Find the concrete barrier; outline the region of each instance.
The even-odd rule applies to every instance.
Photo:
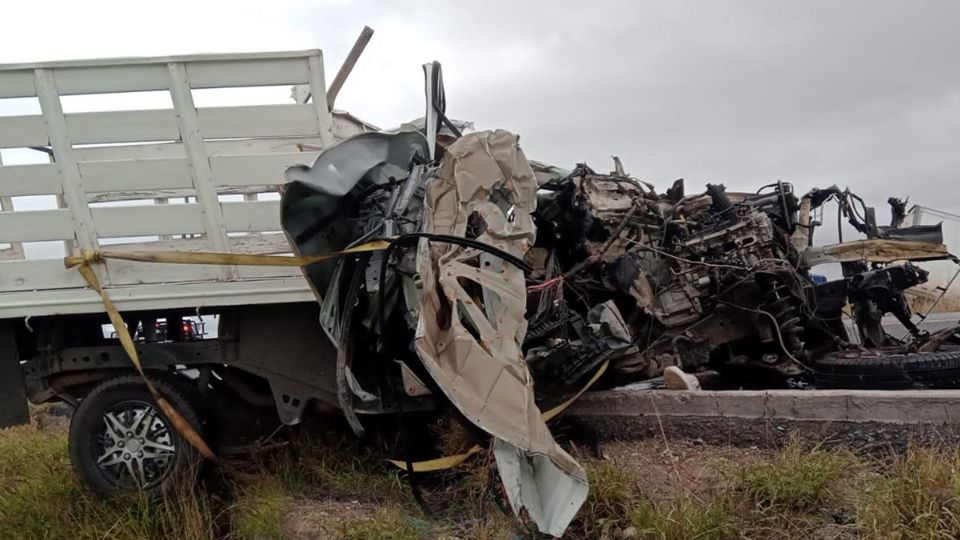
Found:
[[[837,390],[739,390],[717,391],[635,390],[609,390],[584,394],[569,410],[572,415],[599,417],[605,416],[624,417],[658,416],[663,417],[700,417],[835,422],[873,422],[903,424],[954,424],[960,421],[960,390],[915,390],[893,391]]]
[[[843,390],[693,391],[651,390],[611,390],[586,394],[565,413],[569,426],[557,428],[589,441],[630,440],[650,438],[682,439],[696,443],[772,448],[779,448],[794,436],[812,442],[843,446],[868,452],[884,453],[892,449],[903,449],[912,445],[960,447],[960,390],[862,391]]]

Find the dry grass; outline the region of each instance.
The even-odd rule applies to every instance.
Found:
[[[594,461],[587,464],[588,478],[590,482],[590,494],[567,535],[573,538],[615,538],[631,527],[641,538],[662,539],[718,539],[727,537],[735,530],[736,520],[733,507],[727,497],[703,500],[683,488],[682,484],[674,486],[676,491],[656,501],[643,492],[636,475],[637,471],[629,470],[614,462]]]
[[[913,447],[903,455],[895,455],[886,467],[864,479],[862,493],[858,501],[857,525],[867,536],[873,538],[931,539],[941,538],[946,539],[960,537],[960,460],[955,449],[932,449]]]
[[[860,458],[846,450],[806,444],[795,439],[781,449],[752,464],[725,464],[722,473],[732,480],[707,491],[690,489],[680,473],[667,494],[658,493],[655,499],[641,488],[643,471],[625,468],[613,462],[588,462],[592,492],[571,529],[570,538],[615,538],[630,526],[640,538],[671,540],[746,538],[768,539],[775,538],[946,539],[960,537],[960,455],[956,450],[913,447],[884,461]]]
[[[955,291],[946,295],[934,306],[933,313],[947,313],[960,311],[960,297]],[[927,312],[937,299],[909,293],[906,297],[908,305],[913,312],[923,314]]]
[[[358,446],[347,437],[309,438],[275,453],[231,476],[233,487],[217,495],[194,489],[170,496],[158,505],[139,500],[103,501],[85,491],[70,469],[64,433],[49,423],[0,431],[0,538],[206,539],[211,538],[254,539],[316,538],[411,540],[433,538],[496,540],[538,538],[534,530],[503,511],[504,501],[492,460],[483,453],[457,471],[423,479],[422,489],[434,513],[428,517],[417,507],[403,478],[383,463],[387,445]],[[633,446],[643,452],[632,461],[582,459],[592,485],[589,497],[566,537],[576,539],[617,538],[630,531],[640,538],[671,540],[717,540],[729,538],[784,538],[943,539],[960,537],[960,456],[955,449],[911,448],[883,459],[862,458],[843,450],[793,440],[777,452],[752,452],[749,458],[713,459],[726,449],[687,445],[688,459],[681,468],[668,441]],[[648,464],[660,466],[666,476],[652,481]],[[701,482],[690,477],[690,466],[708,473]],[[446,440],[452,447],[467,444],[466,438],[456,435]]]
[[[156,503],[137,498],[106,501],[98,498],[83,488],[74,474],[67,457],[66,436],[60,432],[53,432],[32,425],[0,430],[0,538],[43,539],[75,538],[130,539],[153,539],[172,538],[188,540],[208,539],[217,536],[216,519],[211,500],[196,489],[187,489],[180,493],[171,494],[163,501]]]

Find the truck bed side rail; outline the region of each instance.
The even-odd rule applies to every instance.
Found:
[[[322,147],[365,127],[347,114],[334,115],[327,109],[322,54],[318,49],[298,52],[234,54],[0,65],[0,116],[0,152],[0,318],[102,311],[99,300],[74,271],[64,269],[61,257],[105,246],[139,250],[176,250],[276,254],[290,251],[280,227],[278,193],[286,166],[312,162]],[[313,299],[298,269],[151,265],[113,260],[99,270],[98,278],[113,294],[121,310],[296,301]],[[311,101],[288,99],[291,85],[312,95]]]

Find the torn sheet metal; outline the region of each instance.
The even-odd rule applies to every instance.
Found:
[[[417,269],[423,284],[415,347],[424,365],[445,394],[467,419],[497,438],[496,457],[512,507],[519,514],[523,508],[546,534],[561,535],[587,496],[587,480],[583,468],[555,442],[534,401],[533,381],[521,349],[526,331],[526,289],[523,271],[475,249],[423,240],[418,250]],[[518,144],[518,137],[503,130],[465,135],[447,148],[439,169],[426,194],[422,231],[475,239],[522,258],[535,239],[535,229],[531,215],[535,210],[537,185],[534,174]]]

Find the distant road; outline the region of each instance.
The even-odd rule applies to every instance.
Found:
[[[931,313],[925,321],[921,322],[919,317],[915,315],[913,320],[920,328],[929,332],[933,332],[960,324],[960,312],[947,312],[943,313]],[[894,316],[886,316],[883,321],[886,331],[896,337],[901,337],[907,331]]]

